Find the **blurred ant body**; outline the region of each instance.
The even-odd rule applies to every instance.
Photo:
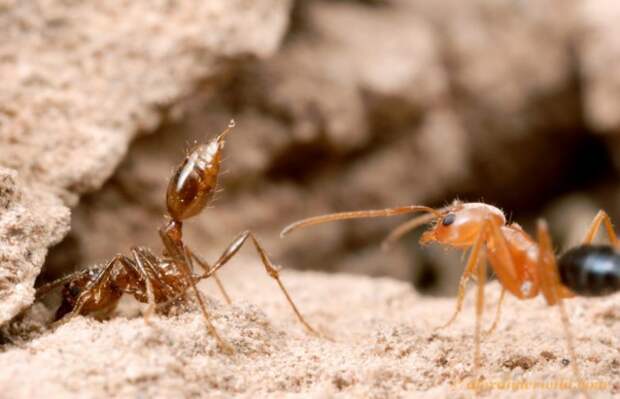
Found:
[[[225,136],[235,126],[232,120],[227,129],[207,144],[198,145],[189,152],[169,181],[166,198],[168,215],[165,223],[158,231],[164,247],[162,256],[158,257],[147,247],[132,247],[130,256],[119,254],[105,264],[76,272],[37,288],[37,299],[55,288],[62,285],[62,302],[55,315],[56,322],[63,322],[79,314],[84,315],[96,312],[108,315],[113,311],[124,293],[133,295],[138,301],[149,304],[145,314],[145,320],[156,311],[156,307],[184,297],[186,290],[191,287],[196,297],[209,331],[224,349],[231,351],[232,347],[220,337],[212,323],[203,300],[196,286],[199,280],[213,276],[227,301],[231,302],[215,273],[235,255],[248,238],[252,241],[268,274],[275,279],[299,320],[309,332],[316,334],[298,310],[279,277],[279,268],[273,265],[252,232],[244,231],[236,237],[212,267],[194,253],[182,240],[182,227],[184,221],[201,213],[212,198],[216,188]],[[194,261],[205,271],[202,275],[193,274]]]
[[[499,208],[483,203],[465,203],[455,200],[451,205],[438,209],[416,205],[376,210],[337,213],[308,218],[289,225],[281,232],[282,237],[295,229],[336,220],[390,216],[416,212],[426,212],[396,228],[384,241],[385,246],[417,227],[434,221],[433,226],[422,235],[420,242],[426,244],[434,242],[464,250],[470,249],[470,254],[460,281],[456,307],[453,315],[441,328],[446,327],[454,321],[461,309],[468,279],[476,272],[478,280],[476,311],[477,318],[475,336],[474,373],[476,377],[480,366],[479,344],[480,340],[480,319],[482,315],[484,296],[483,288],[486,277],[486,262],[479,259],[487,257],[502,287],[495,320],[489,333],[496,327],[499,316],[499,310],[506,290],[519,299],[530,299],[542,294],[549,305],[559,305],[574,374],[579,381],[580,377],[567,316],[561,300],[577,295],[592,296],[606,295],[620,290],[620,257],[617,238],[608,215],[602,209],[593,220],[581,245],[568,251],[556,261],[547,225],[542,219],[538,222],[536,239],[530,236],[516,223],[507,224],[505,216]],[[605,226],[611,245],[591,245],[602,223]]]

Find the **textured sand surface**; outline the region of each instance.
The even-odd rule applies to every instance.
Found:
[[[195,311],[180,312],[172,316],[158,316],[148,326],[131,305],[120,311],[121,315],[104,323],[80,317],[19,347],[8,347],[0,356],[0,384],[4,398],[114,397],[356,397],[375,398],[398,397],[470,397],[473,393],[466,388],[471,374],[474,321],[471,290],[462,314],[454,325],[436,334],[432,329],[447,320],[454,307],[453,299],[432,299],[419,296],[406,284],[392,280],[287,271],[282,276],[308,320],[322,331],[334,337],[336,342],[308,336],[296,321],[275,286],[257,264],[235,260],[223,277],[235,301],[233,306],[224,305],[211,282],[202,289],[211,296],[210,306],[218,330],[236,347],[236,355],[222,354],[206,331],[200,314]],[[548,308],[540,299],[521,303],[511,297],[506,300],[503,317],[496,333],[482,343],[483,377],[490,382],[555,383],[572,380],[557,309]],[[604,299],[571,300],[568,307],[577,344],[580,365],[586,380],[600,382],[605,389],[592,392],[596,398],[620,395],[620,295]],[[498,388],[481,394],[490,397],[574,397],[575,393],[565,389],[510,390]],[[494,282],[487,287],[487,327],[490,322],[499,290]]]

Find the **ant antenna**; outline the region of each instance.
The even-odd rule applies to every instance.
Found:
[[[415,212],[427,212],[432,214],[436,217],[441,217],[441,213],[433,208],[419,205],[411,205],[402,207],[381,209],[379,210],[372,210],[358,211],[337,213],[331,214],[308,218],[291,224],[284,228],[280,234],[281,238],[288,234],[292,231],[301,228],[309,226],[333,221],[351,219],[364,218],[385,217],[398,215]]]
[[[385,251],[389,250],[395,242],[401,238],[407,233],[415,229],[420,226],[424,225],[430,222],[437,217],[435,214],[428,214],[419,216],[412,219],[400,225],[390,232],[388,236],[382,241],[381,245],[381,249]]]
[[[461,207],[463,203],[457,199],[450,204],[436,210],[432,213],[416,217],[399,225],[393,230],[388,235],[381,243],[381,249],[385,251],[389,250],[395,242],[404,236],[404,235],[420,226],[427,224],[436,218],[440,218],[444,212],[456,207]]]

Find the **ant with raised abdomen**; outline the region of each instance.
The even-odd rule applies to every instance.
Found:
[[[577,295],[590,296],[603,296],[620,290],[620,258],[618,241],[609,217],[602,209],[593,220],[581,245],[568,251],[556,261],[546,221],[538,220],[536,240],[515,223],[507,224],[506,218],[500,209],[484,203],[465,203],[455,200],[451,205],[438,209],[417,205],[383,209],[336,213],[308,218],[289,225],[282,231],[281,237],[299,228],[339,220],[391,216],[417,212],[427,213],[398,226],[384,241],[384,247],[416,227],[433,222],[433,226],[423,233],[420,242],[426,244],[434,242],[464,250],[470,249],[470,254],[459,284],[456,308],[451,318],[441,328],[448,326],[455,320],[462,307],[467,280],[476,272],[478,279],[478,291],[476,305],[476,320],[474,366],[474,377],[478,375],[480,364],[480,322],[484,301],[483,288],[486,276],[486,262],[480,258],[487,258],[502,287],[495,320],[489,334],[497,324],[501,304],[506,290],[521,300],[530,299],[542,294],[549,305],[558,305],[563,323],[574,375],[579,382],[580,376],[567,314],[563,306],[562,299]],[[593,240],[600,228],[603,223],[612,245],[592,245]]]
[[[161,257],[157,257],[148,247],[132,247],[130,256],[119,254],[105,264],[75,272],[38,288],[36,296],[41,297],[56,287],[63,286],[62,302],[55,315],[56,322],[64,322],[74,316],[100,312],[107,316],[113,311],[124,293],[132,295],[138,300],[149,305],[144,315],[146,319],[155,312],[157,306],[182,298],[189,287],[193,290],[209,331],[226,351],[232,351],[232,347],[221,338],[212,323],[203,300],[196,286],[199,280],[213,276],[227,301],[230,300],[216,274],[238,251],[248,238],[252,241],[268,274],[276,281],[300,322],[310,333],[318,335],[302,316],[279,277],[279,268],[274,265],[252,232],[244,231],[236,237],[212,267],[198,256],[183,243],[182,228],[184,221],[201,213],[211,200],[216,189],[225,137],[234,126],[234,121],[230,121],[229,127],[207,144],[198,145],[188,153],[171,178],[166,192],[167,222],[158,230],[164,249]],[[193,275],[194,261],[205,271],[200,275]]]

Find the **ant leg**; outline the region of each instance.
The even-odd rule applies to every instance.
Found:
[[[147,269],[152,273],[154,278],[162,285],[165,285],[165,275],[160,268],[154,266],[158,263],[158,259],[149,248],[145,247],[132,247],[131,251],[135,259],[135,254],[137,253],[145,263],[143,265],[143,272],[147,274]]]
[[[166,251],[171,260],[183,276],[189,288],[190,285],[195,295],[209,332],[213,336],[224,351],[230,354],[234,353],[234,348],[229,344],[220,336],[212,322],[203,300],[195,283],[201,278],[205,278],[209,276],[199,277],[197,280],[192,274],[193,264],[192,259],[189,255],[187,249],[181,243],[180,245],[173,241],[160,229],[159,234]],[[179,296],[185,296],[185,290],[179,294]],[[212,271],[216,269],[214,267]]]
[[[477,287],[476,310],[475,336],[474,359],[474,369],[473,373],[474,381],[478,381],[481,362],[480,359],[480,341],[482,317],[484,308],[484,291],[486,280],[486,254],[484,250],[480,253],[480,258],[477,267]]]
[[[192,258],[206,273],[210,273],[211,268],[207,262],[192,251],[188,247],[187,250]],[[221,281],[216,273],[213,273],[212,277],[213,276],[218,287],[221,293],[229,305],[232,304],[231,298],[225,289]]]
[[[150,261],[139,253],[137,249],[132,249],[132,253],[135,262],[136,268],[140,273],[143,277],[145,281],[147,301],[148,305],[144,317],[146,323],[150,325],[150,320],[152,316],[155,312],[156,304],[153,286],[151,279],[151,276],[147,273],[145,268],[142,262],[141,258],[148,262]]]
[[[486,229],[484,224],[478,233],[476,240],[472,248],[464,271],[460,279],[458,291],[456,308],[451,318],[447,322],[436,329],[437,330],[445,328],[454,322],[462,309],[466,285],[478,262],[480,250],[484,242],[485,231]]]
[[[586,234],[582,243],[585,244],[591,244],[595,237],[602,223],[604,223],[607,234],[612,245],[616,248],[618,248],[618,240],[615,232],[610,218],[607,213],[603,210],[599,210],[588,229]]]
[[[147,255],[153,256],[148,249],[139,247],[132,247],[131,252],[133,257],[133,261],[127,257],[123,257],[119,259],[120,264],[125,268],[139,276],[145,281],[147,301],[148,306],[144,316],[146,323],[150,325],[150,318],[155,313],[156,307],[156,302],[152,280],[153,278],[157,279],[161,286],[165,286],[161,279],[161,273],[159,273],[157,268],[152,267],[151,261]],[[154,274],[152,275],[147,272],[147,265],[149,270]]]
[[[484,332],[483,336],[488,336],[492,334],[495,330],[499,322],[501,310],[501,307],[505,296],[506,290],[506,288],[502,286],[502,289],[499,297],[494,320],[491,326],[488,330]]]
[[[495,263],[492,264],[495,274],[502,287],[508,290],[520,299],[533,297],[537,294],[535,285],[533,283],[529,290],[522,290],[523,284],[517,272],[516,266],[505,237],[502,232],[498,223],[491,220],[487,220],[486,225],[490,230],[491,237],[495,244]]]
[[[266,252],[259,243],[252,232],[248,231],[244,231],[236,237],[207,274],[204,276],[206,277],[210,276],[227,263],[238,251],[248,238],[251,238],[254,245],[269,276],[275,279],[280,288],[297,317],[299,321],[305,328],[308,332],[316,336],[322,336],[313,328],[312,328],[302,315],[298,309],[280,278],[279,273],[279,268],[273,265]]]
[[[513,260],[504,237],[498,225],[491,220],[487,220],[484,224],[482,229],[489,229],[492,237],[496,245],[497,264],[492,266],[494,266],[494,270],[502,286],[502,290],[498,302],[495,318],[492,325],[489,330],[484,333],[485,337],[489,335],[494,331],[498,324],[501,312],[501,308],[507,288],[510,288],[511,292],[515,292],[515,295],[521,298],[524,297],[521,292],[516,273]],[[536,293],[530,293],[531,296]]]
[[[537,237],[539,249],[538,270],[539,280],[542,293],[545,299],[550,306],[560,303],[562,299],[567,298],[574,297],[574,294],[561,283],[557,266],[555,252],[554,254],[548,227],[546,221],[542,220],[538,220],[537,231]]]
[[[161,268],[157,266],[160,261],[152,252],[148,247],[133,247],[131,250],[132,254],[136,251],[140,256],[143,262],[143,270],[139,273],[144,273],[145,281],[152,273],[152,280],[156,281],[159,285],[158,289],[164,289],[167,291],[167,295],[173,296],[178,292],[175,288],[166,282],[164,273]]]
[[[219,344],[227,353],[231,354],[235,352],[233,347],[220,336],[212,322],[202,297],[196,285],[196,282],[191,274],[191,270],[193,267],[192,259],[187,248],[183,248],[184,261],[176,263],[184,276],[187,282],[192,288],[196,297],[209,331],[212,336],[215,337]]]
[[[562,300],[561,285],[557,268],[555,255],[553,251],[547,224],[544,220],[539,220],[537,228],[537,236],[539,248],[539,278],[543,294],[549,305],[557,304],[559,309],[565,335],[568,350],[571,361],[572,371],[576,380],[581,383],[581,377],[574,346],[573,337],[571,332],[569,319]]]

